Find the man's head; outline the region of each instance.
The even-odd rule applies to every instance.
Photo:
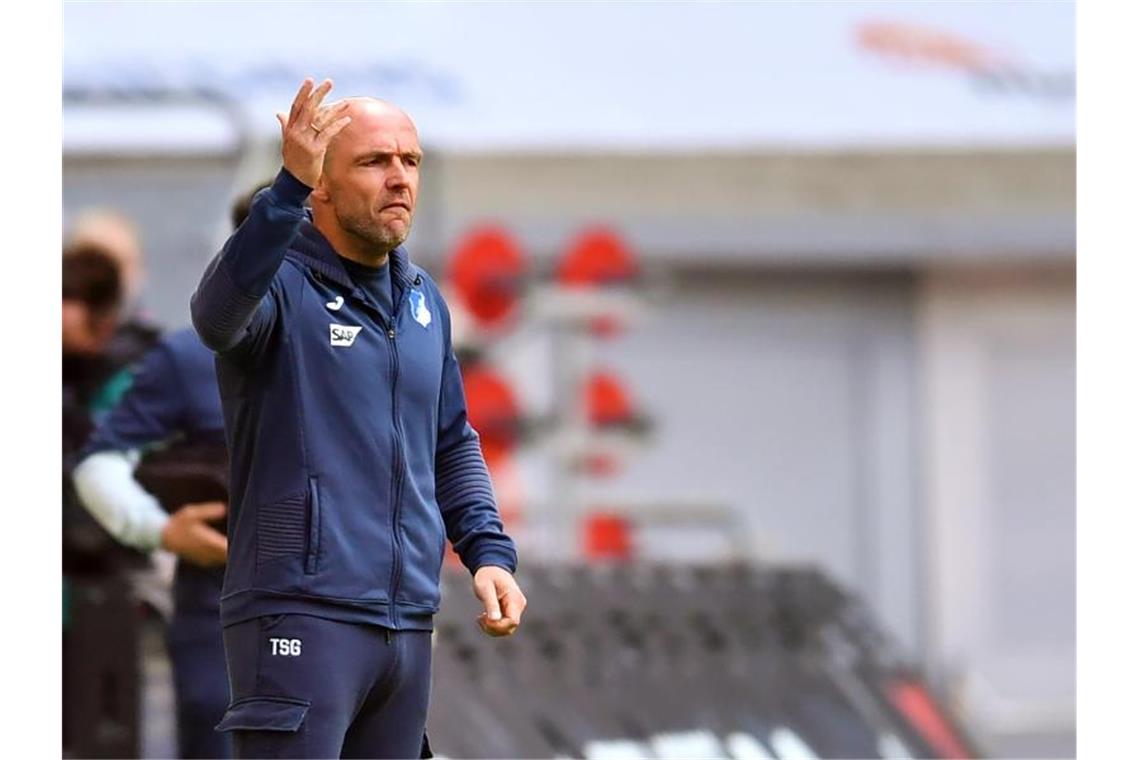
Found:
[[[68,249],[77,249],[89,246],[99,248],[112,257],[118,265],[121,273],[124,299],[127,304],[134,304],[140,295],[145,279],[145,264],[135,224],[119,212],[108,209],[93,209],[84,212],[75,220],[67,242]]]
[[[314,223],[337,247],[346,246],[345,254],[355,253],[369,260],[384,255],[405,241],[410,232],[418,196],[419,170],[422,154],[415,125],[407,114],[392,104],[371,98],[350,98],[345,114],[353,119],[331,142],[325,155],[321,179],[311,195]]]
[[[114,259],[102,248],[92,245],[74,246],[66,251],[62,263],[62,341],[64,354],[95,354],[103,350],[115,332],[122,303],[122,289],[119,268]]]

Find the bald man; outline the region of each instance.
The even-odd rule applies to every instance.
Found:
[[[473,575],[473,591],[484,607],[478,623],[489,636],[511,635],[519,624],[527,601],[513,578],[518,560],[514,544],[503,530],[476,432],[468,421],[462,383],[451,343],[449,310],[437,286],[402,247],[414,221],[422,153],[415,125],[405,112],[381,100],[354,98],[323,105],[333,83],[304,80],[288,114],[280,113],[283,167],[272,186],[254,198],[248,217],[209,265],[191,302],[193,322],[203,342],[214,351],[231,464],[229,555],[220,605],[232,701],[218,729],[232,732],[237,757],[430,757],[425,727],[429,693],[432,621],[440,603],[439,578],[446,539]]]

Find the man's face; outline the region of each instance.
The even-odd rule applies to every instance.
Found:
[[[111,212],[93,212],[79,218],[69,241],[70,245],[90,245],[98,247],[113,258],[119,266],[125,292],[124,299],[127,304],[135,304],[141,292],[146,278],[146,266],[137,235],[132,225],[123,217]]]
[[[84,304],[79,301],[65,299],[62,303],[62,346],[64,355],[93,355],[101,352],[113,336],[116,328],[116,320],[110,316],[98,317]]]
[[[349,112],[353,120],[333,141],[327,154],[321,181],[320,196],[326,196],[341,228],[371,245],[390,251],[405,241],[410,232],[418,194],[419,170],[422,154],[415,128],[409,118],[396,109],[366,101],[353,104]]]

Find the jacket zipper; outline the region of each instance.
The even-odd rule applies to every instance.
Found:
[[[396,338],[396,328],[398,316],[409,289],[402,287],[399,298],[393,304],[393,316],[390,321],[386,320],[382,312],[372,304],[369,299],[357,296],[361,303],[372,311],[379,317],[381,324],[385,324],[392,361],[392,408],[395,445],[393,449],[392,524],[393,548],[393,563],[389,589],[389,608],[391,612],[391,621],[393,630],[400,630],[395,615],[396,598],[402,566],[402,559],[399,532],[399,513],[404,475],[404,456],[402,442],[404,438],[397,405],[398,400],[397,385],[399,377],[399,359]],[[418,285],[420,281],[418,275],[413,285]]]
[[[397,387],[399,376],[399,359],[396,341],[395,318],[389,324],[387,332],[392,358],[392,400],[393,430],[395,441],[393,452],[393,502],[392,516],[393,538],[393,564],[389,595],[389,608],[391,612],[392,627],[398,630],[398,623],[395,612],[397,594],[402,562],[399,528],[399,516],[404,470],[403,464],[404,456],[402,448],[403,434],[397,407],[398,398]]]

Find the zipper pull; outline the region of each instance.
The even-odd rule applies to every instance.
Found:
[[[392,639],[391,634],[391,629],[387,628],[385,628],[385,634],[386,642],[387,644],[391,644]]]
[[[395,332],[394,327],[389,327],[388,332],[388,334],[387,332],[389,338],[394,339],[396,336]]]

